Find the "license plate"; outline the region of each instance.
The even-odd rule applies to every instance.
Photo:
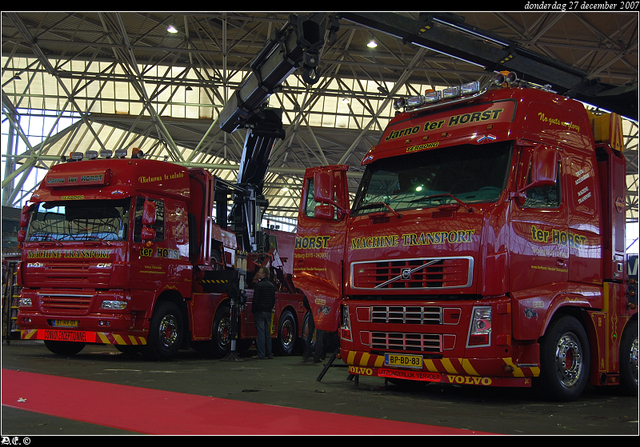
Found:
[[[78,320],[53,320],[52,322],[52,326],[57,327],[76,327],[80,324]]]
[[[395,354],[385,354],[385,365],[392,367],[421,368],[423,367],[423,360],[422,356],[413,355]]]

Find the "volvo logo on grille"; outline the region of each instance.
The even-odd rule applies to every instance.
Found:
[[[412,272],[410,268],[404,268],[406,269],[402,269],[401,274],[403,280],[408,280],[411,278],[411,274]]]

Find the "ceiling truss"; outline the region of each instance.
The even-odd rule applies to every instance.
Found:
[[[168,160],[187,166],[203,166],[225,179],[235,179],[244,141],[243,130],[228,134],[221,131],[215,119],[229,97],[249,73],[249,65],[273,33],[287,22],[289,13],[67,12],[2,12],[3,71],[2,76],[3,132],[11,136],[3,149],[3,205],[17,206],[25,201],[31,191],[29,180],[36,170],[59,162],[61,156],[76,151],[140,147],[148,157]],[[375,145],[392,114],[391,101],[398,96],[415,94],[426,88],[437,88],[489,77],[482,67],[412,44],[378,31],[341,19],[336,41],[324,47],[321,59],[322,76],[314,86],[306,85],[296,71],[270,99],[270,106],[284,109],[286,137],[275,144],[265,185],[271,215],[296,218],[302,175],[306,167],[340,163],[349,165],[354,190],[361,170],[360,161],[369,148]],[[561,61],[613,85],[637,85],[638,14],[634,13],[515,13],[459,13],[469,24],[516,41],[520,45],[549,59]],[[625,121],[629,220],[637,220],[638,122]],[[39,114],[46,109],[56,123],[73,114],[76,123],[63,129],[50,125],[39,143],[31,143],[32,130],[23,127],[25,115]],[[165,32],[170,23],[178,29],[177,35]],[[373,38],[379,45],[373,50],[365,45]],[[417,20],[419,13],[403,13]]]

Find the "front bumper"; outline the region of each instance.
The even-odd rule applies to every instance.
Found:
[[[539,365],[517,365],[512,358],[488,358],[478,359],[456,358],[424,359],[422,368],[402,368],[385,366],[385,355],[370,354],[366,352],[352,351],[341,349],[340,353],[343,360],[349,367],[349,374],[357,375],[440,383],[466,385],[526,387],[531,386],[531,379],[538,376],[540,372]]]

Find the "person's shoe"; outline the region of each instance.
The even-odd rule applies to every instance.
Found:
[[[254,359],[266,359],[266,357],[258,355],[255,355],[250,358]]]

